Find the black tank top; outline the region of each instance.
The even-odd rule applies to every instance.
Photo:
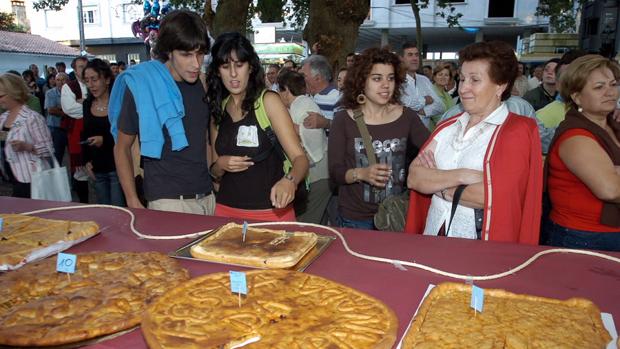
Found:
[[[266,134],[260,127],[252,109],[243,119],[237,122],[233,122],[229,114],[225,112],[218,130],[218,134],[215,146],[218,156],[230,155],[235,156],[248,156],[252,158],[258,157],[263,158],[262,154],[267,151],[272,150],[264,160],[257,162],[245,171],[236,173],[226,172],[222,178],[219,191],[216,197],[217,202],[230,207],[242,209],[271,209],[270,193],[272,186],[284,176],[283,163],[276,150],[272,149],[272,145]],[[245,126],[245,131],[252,130],[255,126],[258,137],[258,146],[239,146],[237,140],[240,126]]]

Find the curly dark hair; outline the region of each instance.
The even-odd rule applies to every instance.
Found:
[[[265,88],[265,75],[258,56],[249,40],[237,32],[230,32],[219,35],[213,44],[211,53],[212,59],[207,70],[206,78],[208,89],[206,97],[211,113],[214,118],[216,125],[220,125],[224,111],[222,107],[222,101],[230,94],[223,83],[219,71],[219,67],[224,64],[229,62],[233,50],[236,54],[237,58],[240,62],[248,62],[250,66],[250,74],[245,96],[242,105],[242,111],[247,112],[254,108],[254,102]]]
[[[508,44],[502,41],[490,41],[488,42],[482,42],[471,44],[459,51],[459,66],[462,66],[464,62],[469,62],[479,60],[483,60],[489,62],[489,76],[493,82],[499,85],[506,84],[507,86],[500,99],[504,101],[510,97],[513,85],[518,73],[518,67],[519,63],[512,47]]]
[[[114,81],[114,77],[109,64],[98,58],[96,58],[89,61],[85,67],[82,73],[82,78],[83,80],[87,69],[91,69],[97,74],[99,78],[104,79],[110,79],[110,83],[108,87],[108,93],[111,93],[112,88]],[[86,99],[87,101],[91,102],[94,100],[94,96],[90,93],[89,89]]]
[[[395,75],[395,87],[394,92],[389,102],[396,104],[400,103],[401,87],[405,80],[405,71],[398,56],[387,49],[383,48],[370,48],[365,50],[360,54],[355,56],[354,64],[348,69],[343,88],[343,94],[340,101],[342,106],[348,109],[355,109],[359,107],[357,100],[357,96],[363,93],[367,80],[372,68],[376,64],[384,64],[393,66]]]

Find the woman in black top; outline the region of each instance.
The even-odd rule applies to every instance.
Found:
[[[124,206],[125,202],[123,194],[116,171],[113,152],[114,141],[110,131],[110,124],[108,120],[108,102],[113,80],[112,72],[108,64],[99,59],[94,59],[87,64],[83,72],[83,78],[88,88],[88,95],[83,104],[84,129],[82,135],[84,147],[83,152],[86,169],[89,174],[95,181],[95,189],[98,203]]]
[[[308,168],[308,161],[303,151],[287,110],[277,94],[273,92],[265,92],[264,73],[257,55],[249,41],[238,33],[224,33],[217,38],[212,49],[212,60],[207,75],[207,98],[212,115],[211,135],[214,145],[213,163],[211,167],[211,175],[220,181],[220,187],[216,197],[215,215],[260,220],[295,220],[292,204],[298,184],[304,181]],[[271,141],[269,132],[259,126],[255,103],[262,102],[271,126]],[[292,168],[288,173],[284,173],[281,149],[273,143],[279,143],[287,157],[291,160]]]

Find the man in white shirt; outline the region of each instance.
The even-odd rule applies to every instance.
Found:
[[[302,62],[301,68],[299,72],[304,76],[308,93],[312,96],[314,100],[319,106],[321,110],[321,114],[314,112],[308,112],[308,116],[303,123],[306,128],[318,128],[329,129],[335,111],[341,94],[333,83],[333,75],[330,63],[324,56],[318,55],[313,55]]]
[[[75,80],[68,81],[61,89],[61,107],[63,112],[70,118],[65,121],[64,125],[67,130],[69,155],[71,172],[74,176],[73,181],[73,187],[82,203],[88,203],[88,177],[84,176],[77,176],[80,180],[75,179],[75,173],[82,173],[82,167],[80,138],[83,127],[82,121],[83,115],[83,108],[82,103],[87,94],[87,87],[83,81],[83,72],[89,60],[83,56],[81,56],[74,59],[72,65],[74,69]]]
[[[88,62],[87,58],[83,56],[75,58],[75,66],[74,71],[76,78],[77,84],[69,82],[62,87],[61,94],[61,105],[64,113],[70,117],[76,119],[81,119],[83,115],[82,101],[86,98],[87,91],[87,87],[83,80],[82,73]],[[82,96],[76,96],[77,89],[74,93],[74,91],[78,85]]]
[[[303,126],[303,122],[309,111],[319,112],[320,108],[307,94],[304,76],[296,72],[288,70],[278,75],[277,80],[280,87],[279,94],[283,102],[289,109],[296,130],[301,140],[310,164],[308,177],[309,191],[305,196],[296,197],[295,208],[297,220],[303,222],[319,224],[327,224],[327,206],[330,200],[331,194],[327,164],[327,138],[323,129],[309,129]]]
[[[425,126],[429,129],[430,125],[431,117],[444,114],[445,108],[439,97],[433,90],[433,86],[430,80],[425,76],[416,73],[420,65],[419,52],[415,43],[404,43],[402,50],[402,59],[407,69],[406,80],[402,87],[401,103],[405,106],[415,110],[419,115]]]

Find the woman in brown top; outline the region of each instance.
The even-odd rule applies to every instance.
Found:
[[[400,194],[405,190],[408,164],[428,137],[429,133],[413,110],[403,107],[399,102],[401,85],[404,80],[404,72],[401,68],[399,57],[385,49],[371,48],[356,56],[355,63],[349,70],[345,80],[341,105],[346,109],[336,113],[330,130],[328,150],[329,168],[330,178],[340,186],[338,200],[339,226],[363,229],[374,229],[373,218],[382,200],[389,196]],[[376,164],[370,166],[361,134],[353,117],[354,111],[359,109],[363,114],[363,119],[371,137]]]

